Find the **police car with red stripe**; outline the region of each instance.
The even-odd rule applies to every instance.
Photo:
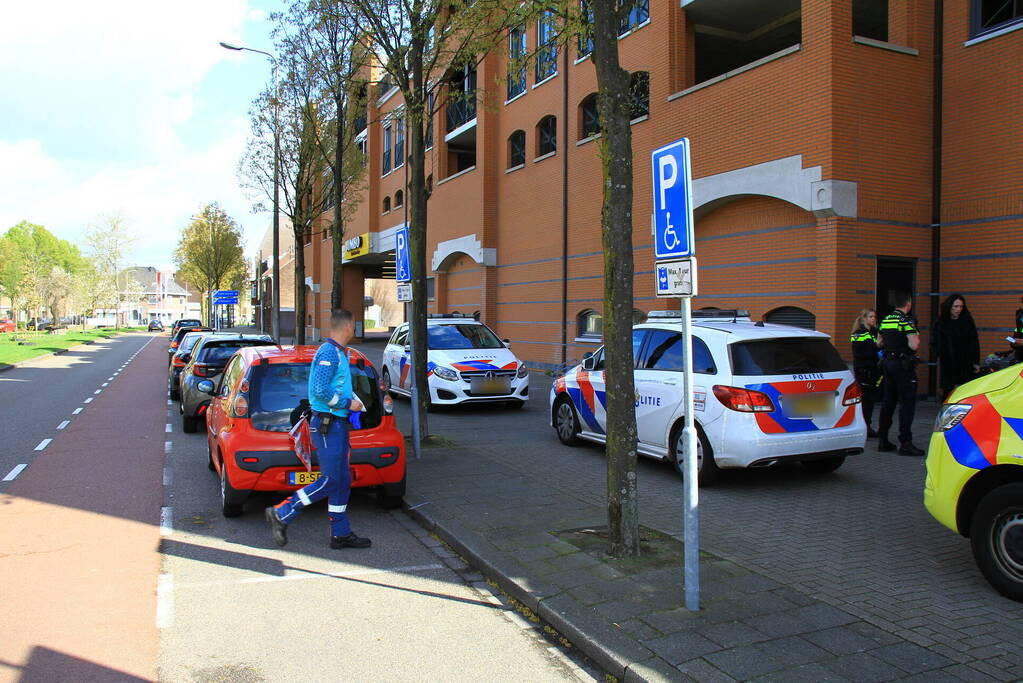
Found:
[[[528,367],[509,350],[510,342],[499,338],[489,327],[471,317],[457,314],[427,316],[427,373],[430,406],[451,405],[474,402],[498,402],[521,408],[528,399]],[[382,380],[387,390],[396,395],[410,396],[412,379],[408,323],[395,329],[384,351],[383,358]]]
[[[825,333],[782,325],[751,322],[747,312],[714,310],[693,312],[694,415],[699,441],[697,448],[700,485],[714,484],[721,469],[767,467],[786,462],[798,462],[813,472],[831,472],[841,467],[846,457],[863,452],[867,428],[860,409],[861,389]],[[684,451],[683,420],[683,355],[681,315],[678,311],[656,311],[633,329],[638,449],[641,454],[672,463],[681,476]],[[583,439],[600,443],[605,442],[606,414],[603,347],[555,381],[550,392],[550,422],[561,442],[572,446]]]

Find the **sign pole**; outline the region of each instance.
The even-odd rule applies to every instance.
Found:
[[[421,458],[420,445],[420,436],[421,432],[420,419],[418,405],[418,385],[416,381],[416,375],[415,368],[410,368],[411,382],[412,436],[412,443],[413,457],[416,461]],[[411,302],[405,304],[406,312],[406,320],[409,321],[409,333],[408,337],[410,349],[410,365],[414,358],[415,344],[414,326],[410,323],[412,305]]]
[[[410,245],[408,227],[406,223],[396,232],[395,240],[396,279],[398,283],[398,301],[406,301],[405,314],[409,332],[407,339],[409,350],[409,363],[413,363],[415,350],[418,343],[426,343],[426,340],[417,340],[415,332],[416,328],[411,321],[412,314],[411,291],[412,270],[409,249]],[[415,368],[410,368],[411,379],[412,433],[413,458],[417,460],[421,457],[420,449],[421,429],[419,410],[419,389],[416,379]]]
[[[693,380],[691,297],[682,297],[682,315],[684,359],[683,388],[685,407],[683,432],[685,445],[683,494],[684,498],[683,512],[684,532],[684,591],[686,608],[691,611],[698,611],[700,603],[699,576],[699,524],[698,501],[699,492],[698,481],[697,431],[695,427]]]

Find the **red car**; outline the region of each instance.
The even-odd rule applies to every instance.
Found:
[[[213,396],[207,415],[209,467],[220,476],[222,512],[226,518],[241,515],[245,501],[253,491],[292,492],[314,481],[320,475],[314,459],[313,471],[309,472],[293,452],[289,434],[291,413],[307,395],[309,371],[317,346],[255,346],[239,349],[226,366],[218,390],[209,379],[199,383],[196,388]],[[373,365],[357,349],[350,349],[351,373],[355,392],[367,409],[361,416],[361,428],[350,432],[352,487],[375,487],[378,501],[385,508],[399,507],[405,492],[406,462],[403,434],[395,427],[392,399],[384,391]]]
[[[0,333],[12,333],[16,331],[16,324],[14,320],[10,319],[0,319]]]

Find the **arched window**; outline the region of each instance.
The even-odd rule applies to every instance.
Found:
[[[816,329],[816,318],[814,314],[802,308],[790,306],[784,306],[775,309],[766,314],[764,318],[765,322],[769,323],[785,325],[813,330]]]
[[[649,115],[649,72],[643,71],[637,71],[630,75],[631,106],[630,113],[630,118],[633,120]]]
[[[403,190],[397,190],[394,196],[394,207],[397,208],[403,206]]]
[[[598,109],[598,97],[597,93],[592,93],[583,99],[579,106],[579,139],[585,139],[600,134],[600,125]]]
[[[603,330],[603,320],[601,314],[591,309],[588,309],[581,312],[578,317],[578,337],[598,339],[602,338]]]
[[[551,114],[542,118],[538,124],[536,129],[537,135],[537,147],[536,156],[542,156],[556,152],[557,146],[557,118]]]
[[[508,168],[513,168],[524,164],[526,156],[525,132],[522,130],[517,130],[509,136],[508,143]]]
[[[388,213],[391,209],[391,198],[387,195],[383,200],[383,213]]]

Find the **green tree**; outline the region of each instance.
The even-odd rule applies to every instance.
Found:
[[[9,304],[9,308],[12,313],[18,308],[18,302],[25,284],[26,268],[26,262],[21,251],[16,243],[5,236],[0,238],[0,297],[7,297]]]
[[[205,206],[182,231],[174,255],[174,261],[179,270],[179,274],[195,289],[206,293],[202,301],[203,310],[211,326],[213,322],[208,297],[214,290],[222,288],[224,284],[235,281],[239,273],[244,274],[246,266],[243,253],[241,232],[236,223],[214,202]]]
[[[74,277],[83,269],[85,260],[76,245],[57,237],[40,225],[22,221],[8,230],[4,237],[9,249],[13,249],[12,263],[0,265],[0,271],[4,289],[10,288],[8,292],[20,301],[21,310],[39,313],[38,308],[44,304],[48,294],[44,290],[55,266]]]
[[[110,214],[90,226],[86,233],[86,242],[93,265],[100,277],[106,280],[104,288],[116,293],[115,305],[117,309],[118,325],[124,326],[125,322],[122,318],[120,308],[122,303],[126,302],[126,289],[129,278],[124,265],[135,240],[128,230],[127,221],[118,214]]]

